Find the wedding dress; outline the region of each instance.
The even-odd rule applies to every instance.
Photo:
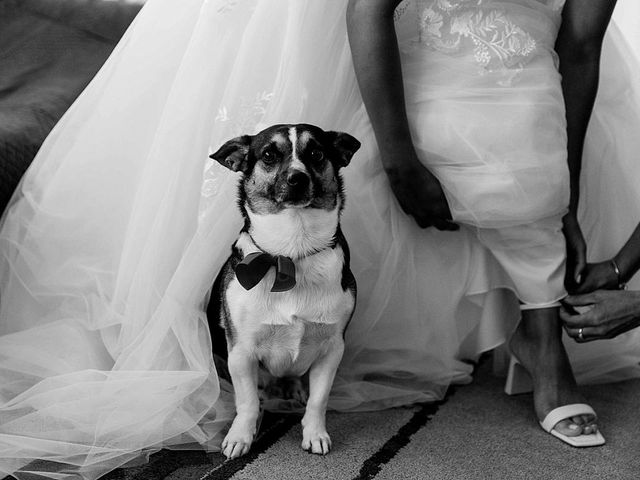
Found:
[[[205,310],[212,284],[243,222],[235,206],[237,177],[207,158],[227,139],[277,123],[305,122],[353,134],[364,145],[344,172],[347,202],[342,221],[359,289],[357,312],[346,334],[346,351],[332,391],[329,408],[345,411],[378,409],[442,398],[449,384],[469,382],[474,358],[504,342],[520,317],[514,282],[477,236],[477,228],[508,228],[526,214],[533,221],[562,213],[566,190],[560,181],[550,190],[555,197],[538,198],[534,192],[548,180],[545,171],[563,172],[564,119],[553,46],[560,20],[562,0],[410,0],[395,10],[412,127],[423,153],[433,159],[461,158],[462,165],[441,161],[434,169],[441,178],[458,178],[445,187],[455,218],[464,224],[458,233],[420,229],[399,210],[380,164],[375,139],[356,84],[345,27],[346,0],[180,0],[149,0],[99,73],[49,135],[3,216],[0,244],[0,472],[22,480],[35,476],[93,479],[117,467],[135,462],[161,448],[218,448],[221,432],[233,416],[232,389],[215,371]],[[584,222],[593,254],[607,256],[622,244],[640,213],[631,153],[639,151],[631,128],[638,125],[638,86],[627,83],[640,69],[614,26],[605,50],[603,80],[585,157]],[[611,343],[572,347],[579,379],[602,381],[638,375],[638,334],[628,334]],[[468,190],[503,178],[510,171],[530,171],[518,177],[525,187],[488,202],[456,203]],[[464,161],[491,159],[464,172]],[[432,127],[456,136],[437,138]],[[515,150],[521,164],[509,163]]]

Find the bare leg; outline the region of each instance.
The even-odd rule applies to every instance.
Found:
[[[228,458],[236,458],[248,452],[256,432],[256,425],[259,414],[259,401],[257,385],[258,363],[242,352],[238,347],[229,352],[228,366],[235,392],[236,416],[221,446],[223,454]]]
[[[513,353],[532,376],[534,389],[534,406],[537,417],[541,421],[553,408],[572,403],[584,403],[584,399],[578,391],[568,358],[561,340],[562,330],[557,308],[522,310],[522,319],[510,341],[510,348]],[[597,430],[594,417],[588,415],[581,415],[560,422],[555,426],[559,432],[569,436],[593,433]]]
[[[326,429],[325,418],[328,399],[335,375],[343,354],[344,348],[343,338],[339,337],[329,351],[312,365],[309,372],[309,396],[304,416],[302,420],[303,432],[302,448],[317,454],[325,454],[329,452],[331,447],[331,441]]]

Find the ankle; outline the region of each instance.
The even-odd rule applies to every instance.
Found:
[[[561,338],[552,336],[529,335],[530,332],[525,332],[518,329],[512,336],[509,342],[509,348],[512,355],[524,365],[528,367],[543,366],[547,368],[557,368],[562,366],[568,361],[564,347]]]
[[[551,349],[562,348],[562,328],[557,309],[547,309],[543,310],[526,310],[522,312],[522,318],[512,336],[510,344],[513,348],[531,350]]]

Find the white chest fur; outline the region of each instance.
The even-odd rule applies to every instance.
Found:
[[[309,252],[322,250],[331,244],[338,225],[339,217],[339,202],[333,210],[313,209],[286,209],[275,214],[258,215],[254,213],[247,207],[247,211],[251,224],[250,234],[258,245],[263,249],[274,255],[283,255],[295,258],[303,256]]]

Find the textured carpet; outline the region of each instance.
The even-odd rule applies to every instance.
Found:
[[[333,440],[333,450],[325,457],[308,454],[300,449],[301,433],[298,416],[265,415],[257,442],[248,456],[228,462],[218,453],[164,451],[151,455],[149,465],[115,471],[104,478],[110,480],[188,480],[363,479],[397,480],[532,479],[640,479],[640,419],[637,414],[640,400],[640,380],[604,385],[583,387],[583,393],[599,414],[601,429],[608,442],[605,446],[585,449],[576,449],[543,432],[533,416],[530,394],[510,397],[503,393],[504,379],[492,376],[488,359],[478,367],[473,384],[454,388],[443,402],[381,412],[340,414],[334,412],[328,413],[328,428]]]
[[[328,429],[333,439],[333,449],[326,457],[306,453],[300,447],[301,437],[300,416],[265,413],[257,439],[248,455],[227,462],[221,454],[198,451],[160,451],[150,456],[147,464],[114,471],[105,476],[104,480],[306,480],[330,479],[335,480],[369,479],[388,480],[561,479],[637,480],[640,476],[640,418],[637,414],[640,397],[640,379],[613,384],[583,387],[583,394],[599,414],[601,430],[608,441],[603,447],[576,449],[543,432],[534,418],[530,394],[509,397],[503,393],[504,379],[492,376],[489,358],[478,367],[472,384],[453,388],[442,402],[377,412],[345,414],[330,412],[327,417]]]

